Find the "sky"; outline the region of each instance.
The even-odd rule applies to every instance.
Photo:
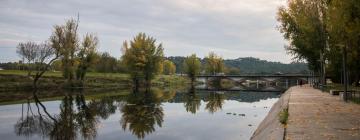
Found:
[[[81,38],[87,33],[92,33],[97,35],[99,39],[99,46],[98,50],[101,52],[108,52],[115,57],[120,58],[121,54],[121,47],[124,40],[131,40],[138,32],[143,32],[157,39],[157,42],[163,44],[165,56],[185,56],[195,53],[200,57],[204,57],[211,51],[221,56],[226,59],[232,59],[240,57],[255,57],[266,60],[287,63],[291,62],[291,56],[286,54],[284,47],[287,43],[283,38],[281,33],[276,28],[279,24],[276,20],[276,14],[278,7],[285,4],[286,0],[56,0],[0,0],[0,62],[15,61],[20,59],[16,53],[16,47],[18,43],[29,41],[42,42],[48,40],[53,30],[54,25],[60,25],[64,24],[66,20],[77,17],[78,12],[80,16],[79,33]]]

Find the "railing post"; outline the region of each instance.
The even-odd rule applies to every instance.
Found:
[[[286,79],[286,88],[288,88],[288,79]]]

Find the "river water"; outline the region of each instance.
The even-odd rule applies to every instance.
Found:
[[[45,95],[47,91],[36,91],[28,93],[22,102],[14,103],[0,106],[0,139],[9,140],[16,140],[63,139],[69,140],[74,139],[97,139],[101,140],[110,139],[124,139],[128,140],[137,139],[160,140],[230,140],[238,140],[249,139],[258,126],[268,113],[273,104],[277,101],[280,96],[280,92],[256,92],[234,91],[208,91],[186,90],[160,89],[146,89],[148,90],[133,91],[127,90],[121,91],[101,92],[95,92],[77,91],[69,93],[67,92],[51,98],[41,99],[41,95]],[[1,93],[4,94],[13,94],[11,93]]]

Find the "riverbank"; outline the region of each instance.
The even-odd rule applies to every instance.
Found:
[[[132,82],[128,74],[116,73],[101,73],[89,72],[87,75],[84,88],[87,89],[105,88],[110,89],[115,89],[128,88],[131,86]],[[32,80],[26,76],[28,72],[24,71],[10,70],[12,71],[4,70],[0,70],[0,91],[21,91],[28,90],[32,89]],[[64,89],[75,88],[77,87],[70,86],[62,76],[61,72],[46,72],[39,82],[39,89]],[[153,86],[163,87],[164,86],[183,86],[191,82],[185,77],[173,75],[158,75],[152,82]]]
[[[326,92],[321,92],[321,91],[308,86],[295,86],[286,91],[286,92],[273,107],[265,119],[264,119],[255,132],[252,137],[253,140],[272,139],[276,140],[285,139],[350,139],[348,140],[356,139],[360,139],[360,106],[351,102],[346,103],[338,96],[333,96]],[[289,112],[286,125],[282,125],[279,120],[279,113],[287,106]]]

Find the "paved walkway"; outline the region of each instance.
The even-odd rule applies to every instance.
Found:
[[[339,96],[332,96],[325,92],[320,91],[307,86],[301,87],[294,87],[290,89],[289,106],[289,113],[288,124],[286,130],[286,139],[289,140],[356,140],[360,140],[360,105],[352,103],[346,103],[341,100]]]

